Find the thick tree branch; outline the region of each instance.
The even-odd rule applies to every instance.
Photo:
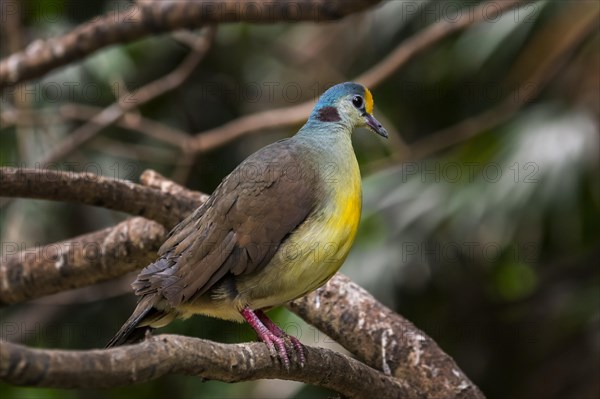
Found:
[[[393,397],[422,398],[484,398],[481,393],[464,374],[451,358],[447,355],[425,334],[409,322],[377,302],[371,295],[342,275],[336,275],[330,282],[313,293],[290,304],[292,310],[342,344],[368,365],[396,378],[394,387],[399,389]],[[62,356],[74,356],[67,363],[78,364],[77,370],[104,367],[107,360],[96,352],[81,352],[81,359],[74,363],[78,352],[39,351],[3,343],[2,352],[13,351],[3,359],[1,378],[10,378],[10,383],[27,384],[37,380],[43,386],[68,386],[58,384],[57,376],[69,375]],[[106,379],[111,384],[120,384],[153,378],[169,373],[199,374],[205,377],[237,382],[244,374],[238,366],[243,365],[252,369],[261,364],[258,360],[237,361],[230,353],[223,357],[213,355],[211,361],[237,364],[222,375],[204,374],[212,363],[185,363],[185,368],[178,368],[185,358],[174,357],[175,361],[163,363],[162,358],[152,361],[159,365],[165,364],[165,368],[149,368],[148,374],[142,373],[137,360],[137,350],[142,347],[136,345],[131,353],[136,355],[127,362],[121,362],[131,365],[121,374],[125,380]],[[256,375],[245,379],[268,378],[291,378],[314,384],[330,387],[349,395],[370,396],[361,391],[347,392],[339,387],[323,383],[323,378],[334,384],[333,377],[338,369],[344,374],[344,384],[353,384],[358,375],[363,390],[372,383],[363,379],[364,370],[357,370],[358,374],[349,373],[346,365],[329,362],[325,370],[317,368],[317,380],[305,374],[282,375],[278,374],[263,374],[259,366]],[[147,171],[140,177],[143,184],[157,189],[168,198],[172,197],[185,203],[199,204],[205,200],[205,196],[171,182],[153,171]],[[64,377],[72,384],[110,384],[104,378],[85,380]],[[65,276],[61,278],[66,287],[80,286],[81,279]],[[129,190],[129,185],[114,185],[113,190]],[[325,352],[309,349],[316,356],[326,356]],[[158,343],[162,336],[140,345]],[[306,368],[313,369],[312,354]],[[132,190],[132,196],[141,195],[142,191]],[[53,360],[49,360],[52,353],[61,353]],[[194,347],[192,352],[183,351],[189,354],[202,349]],[[237,347],[233,353],[241,352]],[[20,294],[12,292],[13,297]]]
[[[327,284],[310,294],[290,303],[288,307],[302,318],[328,335],[354,354],[362,361],[375,368],[406,382],[410,390],[410,397],[435,399],[464,398],[480,399],[485,397],[462,371],[450,356],[444,353],[434,341],[410,322],[381,304],[371,295],[344,275],[337,273]]]
[[[97,50],[110,45],[120,43],[128,43],[150,34],[157,34],[179,29],[200,27],[204,24],[234,22],[271,23],[283,21],[314,21],[335,20],[350,14],[364,10],[377,4],[381,0],[351,0],[347,1],[303,0],[281,0],[276,2],[261,0],[249,2],[228,0],[211,0],[209,1],[162,1],[144,2],[118,12],[113,12],[96,18],[79,26],[68,33],[58,37],[45,40],[37,40],[29,45],[24,51],[13,54],[0,62],[0,89],[40,76],[55,68],[83,58]]]
[[[182,374],[229,382],[235,382],[269,378],[275,378],[299,381],[332,389],[352,398],[376,397],[381,398],[419,398],[412,395],[406,385],[342,354],[323,348],[306,347],[306,365],[302,368],[293,368],[288,373],[279,362],[271,358],[265,345],[261,343],[234,344],[222,344],[200,339],[173,335],[158,335],[138,344],[105,350],[74,351],[33,349],[6,342],[0,342],[0,379],[15,385],[66,388],[103,388],[127,385],[151,380],[167,374]]]
[[[21,250],[19,243],[3,242],[3,254],[0,263],[0,306],[17,303],[74,288],[82,287],[121,276],[144,266],[155,259],[157,250],[164,241],[166,234],[164,227],[157,223],[139,217],[126,220],[116,226],[68,240],[29,250]]]
[[[190,199],[163,192],[127,181],[108,178],[89,173],[80,173],[39,169],[28,169],[4,167],[0,169],[0,192],[3,197],[20,197],[62,201],[103,207],[124,212],[154,220],[169,228],[173,227],[198,206],[198,195]]]
[[[166,235],[165,229],[157,223],[141,218],[133,218],[113,227],[45,246],[23,250],[19,243],[3,243],[3,254],[0,264],[0,306],[17,303],[66,290],[90,285],[126,274],[144,266],[153,260]],[[188,190],[152,171],[145,171],[140,178],[142,186],[127,181],[111,179],[87,173],[77,173],[32,169],[0,168],[0,188],[3,196],[35,198],[80,203],[104,207],[151,218],[171,228],[195,209],[209,197],[204,194]]]

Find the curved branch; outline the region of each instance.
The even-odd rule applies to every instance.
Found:
[[[324,286],[310,294],[289,304],[289,308],[342,344],[368,365],[407,382],[402,387],[402,397],[417,398],[421,397],[438,398],[458,397],[479,399],[484,397],[476,386],[469,380],[451,358],[440,349],[435,342],[411,323],[382,305],[373,297],[346,277],[338,274]],[[145,171],[140,178],[143,184],[159,189],[166,196],[170,196],[185,203],[194,203],[199,204],[206,199],[203,195],[189,190],[170,181],[153,171]],[[78,285],[81,280],[66,275],[61,281],[69,286]],[[29,371],[23,379],[39,379],[37,372]],[[116,186],[116,190],[127,190],[127,186]],[[132,195],[139,195],[139,191],[134,191]],[[255,378],[268,378],[262,375]],[[302,380],[311,383],[315,381]]]
[[[312,100],[298,105],[271,110],[263,111],[240,117],[232,121],[213,129],[204,132],[198,133],[189,140],[190,151],[197,153],[208,151],[224,145],[242,136],[260,132],[263,130],[289,126],[305,122],[314,104]]]
[[[66,290],[90,285],[118,277],[144,266],[156,258],[156,252],[165,239],[167,231],[159,224],[139,217],[127,220],[113,227],[34,249],[19,251],[20,247],[18,243],[3,242],[3,253],[0,265],[0,306],[17,303]]]
[[[365,72],[354,79],[371,88],[376,87],[416,56],[450,35],[474,25],[496,17],[501,14],[511,9],[535,0],[508,0],[500,2],[492,0],[480,5],[469,12],[463,13],[455,20],[442,20],[433,24],[427,28],[398,45],[387,57]],[[264,111],[240,117],[219,127],[202,132],[197,133],[192,137],[187,138],[183,136],[179,137],[176,145],[192,153],[201,153],[224,145],[242,136],[259,132],[269,129],[291,126],[304,122],[314,105],[311,100],[300,104],[288,107]],[[97,124],[94,119],[89,122],[94,124],[94,130],[106,124],[103,122]],[[0,79],[2,65],[4,61],[0,64]],[[52,159],[58,158],[53,154]],[[116,120],[111,116],[111,121]],[[491,2],[494,6],[490,7]]]
[[[56,108],[48,107],[38,110],[10,108],[2,109],[0,113],[0,128],[8,127],[12,125],[21,126],[28,126],[47,125],[69,119],[91,123],[97,123],[92,120],[106,108],[77,103],[66,103]],[[117,126],[146,135],[151,138],[176,147],[183,152],[187,149],[187,142],[190,136],[185,132],[152,119],[147,118],[134,111],[129,111],[114,122]]]
[[[373,67],[357,77],[356,81],[360,82],[369,87],[374,87],[390,76],[414,57],[444,39],[473,25],[488,21],[494,21],[499,16],[512,9],[539,0],[489,0],[479,5],[468,12],[461,12],[459,17],[455,19],[444,18],[406,40],[393,50],[388,56]]]
[[[115,103],[110,105],[94,116],[88,121],[70,133],[68,137],[61,142],[48,153],[40,163],[45,164],[63,158],[94,137],[104,128],[116,122],[128,112],[161,95],[178,87],[187,79],[207,53],[213,41],[217,27],[209,26],[203,29],[204,34],[199,36],[184,31],[175,36],[184,40],[191,48],[190,52],[177,67],[166,75],[141,87],[131,94],[127,93],[120,96]]]
[[[166,231],[161,225],[143,218],[132,218],[121,223],[116,226],[45,246],[24,250],[19,243],[4,243],[2,257],[0,261],[0,306],[17,303],[66,290],[90,285],[120,276],[144,266],[154,260],[156,251],[165,239]],[[208,199],[208,195],[186,189],[149,169],[140,176],[141,186],[127,181],[111,179],[87,173],[62,172],[49,170],[0,168],[0,187],[3,196],[35,198],[83,203],[155,218],[170,229]]]
[[[476,24],[495,18],[499,15],[521,5],[538,0],[504,0],[500,2],[491,0],[476,7],[471,11],[462,14],[455,20],[444,19],[435,23],[401,43],[385,58],[377,64],[353,80],[363,84],[371,89],[376,87],[416,56],[448,36]],[[294,106],[259,112],[241,117],[214,129],[197,133],[190,141],[190,150],[197,153],[202,152],[216,148],[244,135],[256,133],[263,130],[296,125],[305,121],[314,105],[314,101],[308,101]],[[490,7],[491,2],[494,6]]]
[[[199,27],[205,24],[245,21],[255,23],[272,23],[282,21],[313,21],[334,20],[364,10],[377,4],[380,0],[327,1],[323,0],[315,1],[281,0],[276,2],[261,0],[249,2],[221,0],[205,1],[156,1],[139,3],[119,12],[114,12],[98,17],[79,26],[63,36],[33,42],[23,51],[12,55],[0,61],[0,89],[41,76],[53,69],[84,57],[103,47],[119,43],[128,43],[150,34],[157,34],[179,29]]]
[[[443,352],[434,341],[410,322],[380,303],[370,294],[347,277],[338,273],[326,284],[312,293],[288,304],[288,308],[335,340],[368,365],[406,382],[411,391],[411,397],[435,399],[460,398],[482,399],[484,396],[462,371],[450,356]]]
[[[381,398],[418,398],[409,394],[407,386],[349,357],[327,349],[306,347],[306,365],[302,368],[294,368],[288,372],[279,362],[272,359],[265,345],[261,343],[235,344],[222,344],[200,339],[173,335],[159,335],[137,344],[105,350],[73,351],[32,349],[21,345],[0,341],[0,379],[18,385],[65,388],[105,388],[132,384],[151,380],[167,374],[182,374],[229,382],[235,382],[269,378],[275,378],[299,381],[332,389],[352,398],[376,397]]]
[[[563,27],[558,23],[554,23],[545,29],[556,29],[557,24],[562,33],[561,37],[545,45],[550,48],[543,52],[550,55],[541,60],[535,71],[503,100],[496,106],[486,110],[481,113],[465,119],[452,126],[434,132],[410,145],[406,154],[402,154],[402,162],[423,158],[467,140],[480,133],[506,122],[524,106],[535,100],[548,84],[552,82],[567,63],[567,55],[582,44],[587,38],[596,33],[600,17],[600,13],[597,5],[572,3],[576,5],[563,12],[560,16]],[[534,41],[522,53],[529,54],[534,46],[539,52],[540,42]],[[570,24],[574,20],[578,20],[578,24]],[[565,29],[566,24],[569,28]]]
[[[0,194],[5,197],[20,197],[62,201],[103,207],[124,212],[154,220],[170,229],[182,220],[198,206],[198,195],[193,198],[181,197],[127,181],[108,178],[90,173],[67,172],[43,169],[30,169],[3,167],[0,170]]]
[[[206,201],[209,197],[208,195],[197,191],[193,191],[166,178],[154,170],[148,169],[143,172],[140,177],[140,182],[142,185],[160,190],[160,192],[180,198],[195,204],[197,208],[199,206]]]

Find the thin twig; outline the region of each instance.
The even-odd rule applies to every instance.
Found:
[[[507,121],[524,106],[533,101],[550,82],[556,77],[558,73],[565,65],[569,54],[591,35],[597,32],[598,23],[600,19],[600,10],[597,6],[589,7],[589,3],[574,3],[573,9],[560,14],[562,25],[569,24],[560,29],[561,34],[559,39],[551,42],[546,42],[546,51],[549,55],[543,59],[529,77],[514,90],[498,105],[479,114],[464,120],[452,126],[433,133],[409,146],[409,152],[401,157],[402,162],[423,158],[467,140]],[[533,45],[539,50],[540,43],[534,41]],[[529,54],[532,49],[524,49],[523,54]],[[550,29],[556,29],[555,23],[551,25]],[[579,23],[571,24],[575,20]]]
[[[65,120],[78,120],[91,123],[94,123],[93,118],[101,112],[103,108],[84,104],[74,103],[67,103],[58,107],[58,109],[48,107],[35,110],[20,110],[13,107],[7,107],[0,111],[0,128],[5,128],[12,125],[37,126],[42,124],[47,125],[61,122]],[[169,144],[178,148],[184,152],[190,137],[187,133],[154,120],[145,117],[135,112],[127,112],[114,123],[119,127],[141,133],[153,139]]]
[[[121,140],[100,136],[88,144],[88,148],[109,155],[115,159],[120,158],[152,163],[158,165],[162,164],[167,165],[172,165],[174,159],[179,157],[176,150],[159,146],[145,144],[129,143],[125,146]]]
[[[149,137],[169,144],[177,147],[182,151],[185,149],[189,135],[182,131],[149,118],[129,112],[127,112],[115,123],[119,126],[130,130],[139,132]],[[93,117],[99,113],[101,109],[97,107],[81,104],[64,104],[58,108],[59,114],[65,118],[83,120],[93,123]]]
[[[520,5],[528,3],[528,0],[507,0],[500,3],[493,0],[477,6],[472,12],[464,13],[455,21],[442,20],[403,42],[384,59],[364,73],[354,79],[370,87],[376,87],[416,56],[448,36],[475,24],[483,22]],[[314,105],[311,100],[294,106],[259,112],[241,117],[219,127],[195,134],[194,136],[185,138],[180,135],[175,134],[168,137],[159,133],[163,140],[170,140],[174,144],[193,153],[200,153],[215,149],[245,135],[261,132],[268,129],[286,127],[302,123],[307,117]],[[105,111],[110,114],[108,118],[102,118],[98,121],[90,120],[86,126],[92,124],[97,125],[94,130],[113,122],[121,117],[122,113],[114,114],[114,110],[109,112],[110,107]],[[74,141],[65,149],[70,151],[82,142]],[[158,131],[172,128],[158,126]],[[84,141],[90,138],[87,134],[82,136]],[[51,159],[61,154],[48,155]],[[490,3],[494,3],[494,7],[489,7]],[[72,135],[76,135],[80,128]],[[149,133],[154,129],[148,129]],[[144,123],[149,124],[147,119]]]
[[[390,53],[386,58],[370,69],[355,79],[368,87],[375,87],[417,55],[444,39],[475,24],[494,20],[499,16],[512,9],[538,0],[507,0],[497,1],[491,0],[481,4],[467,12],[461,12],[459,17],[455,19],[444,18],[417,34],[408,39]]]
[[[457,19],[452,21],[444,19],[434,24],[401,43],[387,57],[353,80],[374,89],[416,56],[440,41],[455,33],[478,23],[484,22],[512,9],[519,6],[531,2],[527,0],[504,0],[500,2],[492,0],[479,5],[471,11],[463,13]],[[292,126],[304,122],[308,116],[314,105],[312,100],[293,106],[260,112],[245,116],[213,129],[197,133],[190,141],[190,150],[199,153],[214,149],[242,136],[260,132],[270,129]],[[489,6],[494,3],[494,7]]]
[[[196,153],[200,153],[208,151],[224,145],[242,136],[254,133],[262,132],[267,129],[285,127],[301,123],[305,121],[314,105],[315,104],[311,101],[297,105],[273,110],[264,111],[241,117],[225,124],[219,127],[196,134],[190,141],[190,150]]]
[[[53,162],[66,156],[99,133],[102,129],[116,121],[128,112],[153,99],[177,87],[187,79],[206,54],[214,38],[216,28],[212,26],[204,29],[205,33],[197,38],[195,42],[191,42],[192,50],[176,68],[168,74],[139,88],[133,95],[124,94],[114,103],[104,109],[89,121],[75,130],[44,157],[42,164]]]

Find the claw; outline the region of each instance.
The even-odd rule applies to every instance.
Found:
[[[295,350],[298,355],[299,361],[301,367],[305,367],[304,366],[306,362],[305,353],[305,349],[301,342],[295,337],[293,336],[288,336]]]
[[[260,340],[264,342],[268,347],[272,357],[278,355],[286,370],[290,370],[290,361],[286,347],[286,343],[290,341],[298,356],[300,366],[303,367],[305,363],[305,358],[304,347],[297,338],[288,335],[273,322],[269,319],[265,313],[259,310],[254,311],[246,306],[240,313],[248,323],[256,332]]]
[[[279,358],[280,358],[285,368],[285,369],[289,371],[290,367],[290,361],[285,347],[285,343],[283,339],[279,337],[275,336],[272,337],[272,338],[276,345],[278,349]]]
[[[278,352],[276,351],[275,346],[272,339],[270,337],[266,336],[260,336],[260,333],[259,335],[259,339],[264,342],[268,349],[270,353],[271,357],[275,358],[276,357]]]
[[[285,339],[290,341],[298,356],[300,367],[304,366],[306,362],[304,346],[302,344],[296,337],[289,335],[278,326],[271,320],[268,317],[262,310],[257,310],[255,314],[268,330],[278,337]]]

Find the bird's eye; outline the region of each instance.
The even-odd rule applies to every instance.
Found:
[[[357,108],[361,108],[363,105],[363,99],[362,97],[357,95],[358,96],[354,96],[352,100],[353,105]]]

